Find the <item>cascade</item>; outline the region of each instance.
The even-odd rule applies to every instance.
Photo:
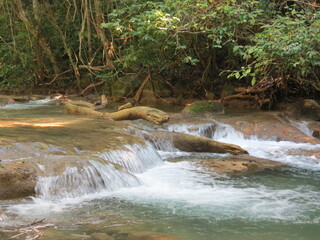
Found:
[[[123,150],[114,150],[99,154],[99,156],[105,160],[122,166],[132,173],[141,173],[147,170],[147,169],[155,167],[163,164],[163,162],[157,151],[153,147],[150,143],[145,146],[136,144],[134,145],[125,145]]]
[[[121,188],[138,186],[140,182],[135,176],[109,163],[90,160],[86,166],[78,164],[78,166],[68,167],[65,170],[60,176],[39,177],[36,186],[36,192],[39,197],[43,199],[51,200],[64,198],[77,197],[88,194],[104,190],[111,191]]]

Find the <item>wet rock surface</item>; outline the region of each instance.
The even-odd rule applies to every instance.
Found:
[[[198,164],[204,167],[207,171],[214,172],[220,174],[240,174],[257,172],[267,170],[271,170],[278,169],[282,167],[287,166],[285,164],[278,162],[266,159],[254,157],[249,155],[238,155],[234,156],[216,159],[202,160]]]
[[[319,144],[320,140],[314,137],[307,135],[295,126],[287,119],[280,116],[274,112],[250,112],[242,114],[233,114],[226,116],[219,117],[218,120],[224,123],[229,124],[244,135],[245,138],[256,137],[265,140],[286,141],[301,142],[315,144]]]
[[[8,199],[21,198],[36,194],[35,193],[36,177],[36,170],[33,168],[20,161],[20,162],[9,163],[5,163],[1,165],[0,172],[0,200]]]

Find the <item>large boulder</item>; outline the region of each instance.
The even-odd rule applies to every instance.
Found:
[[[220,174],[239,174],[248,173],[266,170],[271,170],[286,166],[285,164],[267,159],[259,158],[248,155],[240,155],[222,158],[223,159],[218,159],[202,160],[199,164],[206,168],[209,171],[214,172]]]
[[[315,100],[309,99],[305,99],[303,100],[298,102],[288,107],[287,111],[286,109],[286,114],[288,117],[296,119],[305,118],[316,121],[320,121],[320,106]]]
[[[36,170],[23,162],[12,162],[10,163],[5,163],[1,165],[0,172],[0,200],[19,198],[30,196],[35,194],[36,176]]]
[[[230,115],[226,116],[222,116],[216,119],[222,122],[230,125],[243,134],[245,138],[256,137],[260,139],[267,140],[284,141],[301,142],[314,144],[318,144],[320,143],[319,139],[308,135],[303,132],[299,129],[291,122],[287,119],[277,115],[277,114],[270,112],[247,112],[249,113],[239,115],[239,114]]]

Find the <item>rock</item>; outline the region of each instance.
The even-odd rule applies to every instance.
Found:
[[[320,129],[315,129],[314,131],[313,129],[312,136],[314,137],[320,139]]]
[[[307,99],[303,100],[303,106],[301,112],[301,116],[306,117],[313,120],[318,121],[320,121],[320,105],[315,101],[310,99]]]
[[[288,117],[296,119],[305,118],[312,119],[310,120],[320,121],[320,105],[315,101],[311,99],[305,99],[303,100],[298,102],[288,107],[288,108],[285,113]]]
[[[212,139],[184,133],[176,132],[169,132],[165,131],[161,132],[152,131],[145,135],[146,138],[152,141],[168,141],[172,143],[174,147],[182,151],[191,152],[199,152],[222,153],[228,153],[236,155],[241,154],[245,154],[248,152],[237,145],[224,143],[212,140]]]
[[[230,125],[243,134],[245,138],[249,138],[255,136],[260,139],[267,140],[284,141],[301,142],[313,144],[319,144],[320,140],[313,137],[307,135],[301,131],[291,123],[288,119],[281,117],[274,113],[270,112],[249,112],[245,114],[237,115],[220,116],[217,120]]]
[[[219,103],[214,101],[208,100],[210,101],[200,101],[194,102],[186,106],[182,111],[184,113],[193,115],[196,114],[212,113],[219,114],[223,114],[224,112],[224,107],[222,103]]]
[[[114,240],[114,238],[105,233],[93,233],[92,235],[91,233],[91,238],[94,240]]]
[[[195,117],[190,117],[186,118],[182,116],[179,116],[179,118],[175,117],[170,117],[170,119],[168,123],[164,124],[168,130],[169,131],[179,132],[183,132],[195,135],[203,136],[204,137],[211,138],[213,137],[217,127],[217,123],[211,120]]]
[[[176,237],[172,235],[156,233],[152,232],[132,232],[128,234],[127,238],[124,239],[127,240],[183,240],[183,239]]]
[[[0,200],[19,198],[30,196],[35,194],[36,176],[36,172],[34,169],[22,162],[14,162],[10,163],[2,163],[3,168],[0,168]]]
[[[286,166],[285,164],[278,162],[266,159],[254,157],[249,155],[239,155],[235,156],[227,157],[221,159],[217,159],[203,160],[199,164],[203,166],[208,170],[220,174],[237,174],[253,172],[262,171],[272,169],[277,169]]]

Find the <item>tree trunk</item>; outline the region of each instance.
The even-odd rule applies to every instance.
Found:
[[[60,71],[57,61],[54,55],[45,38],[40,32],[38,28],[32,24],[32,21],[31,21],[27,18],[23,4],[21,0],[13,0],[13,1],[16,6],[18,10],[18,15],[21,20],[25,25],[26,28],[30,35],[31,35],[36,38],[39,46],[47,56],[49,59],[52,65],[55,74],[58,74]],[[40,25],[39,8],[39,4],[38,0],[34,0],[32,1],[33,5],[33,13],[36,21],[38,25]],[[42,57],[38,55],[38,59],[42,59]],[[43,63],[45,61],[41,60],[39,60]]]

